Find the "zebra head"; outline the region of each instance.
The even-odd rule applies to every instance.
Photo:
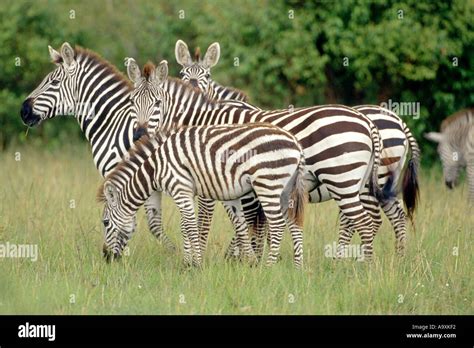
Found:
[[[159,128],[161,117],[164,113],[165,97],[163,90],[160,86],[167,80],[168,74],[168,68],[167,61],[163,60],[156,68],[152,63],[148,62],[144,67],[142,74],[137,64],[133,58],[127,58],[127,72],[130,79],[134,84],[134,89],[130,97],[132,103],[131,112],[131,116],[136,119],[137,123],[134,133],[133,141],[137,140],[149,130],[150,135],[153,136],[155,130]]]
[[[458,177],[462,166],[464,162],[462,153],[452,141],[450,141],[446,133],[430,132],[424,135],[428,139],[439,144],[437,150],[441,160],[443,169],[443,173],[446,186],[450,189],[454,188],[456,186]]]
[[[195,50],[195,60],[192,59],[187,44],[181,40],[177,40],[175,48],[175,54],[177,62],[182,66],[182,70],[180,72],[180,76],[183,81],[188,82],[193,86],[198,88],[210,96],[212,96],[211,83],[211,74],[210,69],[217,64],[220,56],[220,45],[216,42],[210,45],[203,59],[201,59],[199,47]]]
[[[20,112],[23,123],[28,126],[34,126],[46,119],[54,117],[57,115],[69,115],[73,113],[75,108],[76,83],[75,82],[78,75],[79,65],[76,61],[75,56],[75,51],[66,41],[62,46],[59,52],[48,46],[51,58],[56,67],[53,71],[48,74],[39,85],[24,101]]]
[[[105,242],[103,246],[103,254],[107,261],[120,258],[136,227],[136,215],[128,213],[121,201],[121,195],[118,187],[113,183],[109,181],[106,181],[103,186],[102,196],[101,200],[105,202],[102,223],[103,221]]]

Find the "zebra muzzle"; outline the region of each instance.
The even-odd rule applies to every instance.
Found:
[[[117,260],[121,258],[121,254],[117,252],[115,252],[115,253],[106,246],[106,244],[104,244],[103,247],[103,256],[107,263],[109,263],[115,260]]]
[[[449,181],[447,180],[446,179],[445,184],[449,189],[453,189],[455,185],[453,181]]]
[[[41,117],[38,115],[34,113],[32,105],[32,100],[33,99],[29,98],[23,102],[22,107],[20,112],[21,118],[24,124],[31,127],[36,125],[41,121]]]
[[[136,128],[133,135],[133,141],[136,142],[138,140],[147,133],[145,128],[140,126]]]

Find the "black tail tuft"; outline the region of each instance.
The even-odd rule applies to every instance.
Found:
[[[403,192],[403,200],[405,204],[407,211],[407,215],[413,225],[414,212],[416,208],[419,195],[419,190],[417,168],[416,163],[411,159],[410,159],[407,166],[403,180],[402,188]]]

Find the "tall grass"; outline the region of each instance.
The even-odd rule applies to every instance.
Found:
[[[167,253],[148,231],[143,211],[139,214],[137,231],[130,243],[130,255],[113,264],[105,264],[101,254],[103,234],[101,224],[101,205],[95,202],[95,194],[101,179],[93,164],[88,146],[66,147],[51,154],[38,147],[12,148],[0,154],[0,243],[38,244],[39,259],[0,258],[0,314],[301,314],[473,314],[473,242],[474,222],[473,211],[468,209],[465,185],[450,193],[443,185],[439,171],[422,170],[421,203],[416,216],[416,231],[409,230],[407,255],[403,258],[397,257],[394,250],[394,234],[386,220],[375,242],[376,259],[370,265],[350,259],[338,261],[325,257],[324,247],[337,239],[337,212],[334,202],[308,206],[306,213],[304,236],[305,264],[302,272],[293,268],[290,238],[286,235],[282,251],[282,261],[271,269],[259,265],[253,268],[234,262],[223,262],[224,249],[232,237],[231,226],[222,208],[218,207],[214,219],[203,269],[190,271],[183,268],[178,213],[171,200],[166,198],[164,209],[164,222],[167,233],[180,248],[177,254]],[[18,151],[21,156],[20,162],[15,159]]]

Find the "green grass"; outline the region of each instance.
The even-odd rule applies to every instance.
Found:
[[[37,263],[28,259],[0,258],[0,314],[473,314],[473,252],[474,213],[468,209],[465,184],[451,193],[443,186],[439,171],[423,170],[421,184],[421,203],[416,218],[416,232],[409,230],[407,255],[401,259],[394,253],[394,236],[386,220],[375,242],[376,259],[370,265],[352,260],[335,261],[324,256],[324,246],[336,240],[337,213],[334,202],[308,206],[306,211],[305,232],[305,265],[302,271],[293,269],[290,239],[287,235],[282,250],[282,261],[271,269],[261,266],[252,268],[236,263],[223,262],[223,253],[232,235],[231,227],[220,206],[215,216],[203,269],[190,271],[183,268],[178,212],[169,198],[165,201],[164,220],[167,233],[180,248],[177,255],[166,252],[148,231],[143,211],[139,214],[137,231],[130,243],[130,255],[117,263],[107,264],[102,260],[101,249],[103,236],[100,219],[102,208],[95,200],[96,190],[102,180],[94,167],[88,146],[82,145],[50,153],[41,148],[11,148],[0,155],[0,243],[38,244],[39,256]],[[14,161],[17,150],[21,153],[21,161]],[[75,208],[70,208],[70,200],[75,200]],[[458,257],[452,254],[458,247]],[[73,294],[76,302],[70,302]]]

